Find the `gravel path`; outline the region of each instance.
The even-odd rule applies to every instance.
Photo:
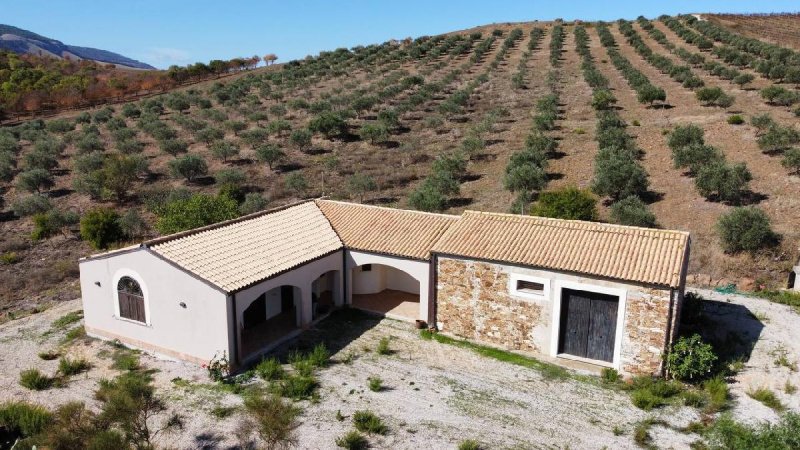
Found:
[[[652,417],[666,421],[670,427],[656,426],[650,432],[659,448],[687,448],[698,436],[675,431],[698,417],[694,409],[672,406],[649,414],[634,407],[626,394],[591,382],[547,380],[536,371],[483,357],[469,350],[419,338],[417,331],[407,324],[391,320],[365,319],[353,328],[314,329],[294,344],[304,346],[321,333],[337,333],[331,345],[334,363],[317,374],[321,384],[318,402],[299,402],[304,411],[297,432],[299,449],[334,448],[334,438],[350,430],[352,412],[368,408],[383,418],[390,430],[386,436],[369,436],[372,448],[455,448],[460,441],[471,438],[489,444],[491,448],[532,448],[553,447],[590,448],[636,448],[632,438],[633,427],[641,420]],[[733,414],[746,421],[776,420],[776,413],[748,397],[746,391],[764,386],[771,388],[788,408],[800,411],[800,399],[783,391],[787,381],[800,386],[800,373],[775,364],[776,349],[786,353],[787,360],[796,362],[800,356],[800,317],[787,307],[757,299],[700,291],[710,302],[705,309],[721,332],[735,333],[754,344],[748,363],[731,385],[734,401]],[[93,394],[99,379],[113,377],[119,372],[111,368],[110,345],[95,340],[78,340],[66,349],[69,355],[86,357],[95,365],[88,373],[77,376],[65,387],[35,393],[18,385],[19,372],[34,366],[49,374],[56,372],[57,361],[43,361],[36,356],[39,351],[57,348],[65,331],[52,331],[52,321],[81,307],[77,299],[28,318],[0,325],[0,400],[21,399],[53,406],[77,399],[96,408]],[[214,388],[207,381],[203,368],[142,355],[142,364],[155,370],[155,384],[172,409],[184,415],[184,431],[161,438],[159,445],[180,448],[229,448],[237,445],[236,430],[242,418],[241,411],[221,420],[209,413],[215,406],[241,406],[241,397]],[[374,350],[381,337],[390,336],[392,355],[380,356]],[[374,393],[367,388],[368,377],[381,377],[385,389]],[[337,411],[346,418],[337,421]],[[187,382],[174,383],[177,377]]]

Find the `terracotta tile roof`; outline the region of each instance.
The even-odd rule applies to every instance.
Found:
[[[673,287],[678,287],[689,241],[689,235],[685,232],[661,230],[596,223],[504,214],[466,211],[458,222],[451,226],[431,250],[436,253],[507,262],[550,269],[581,273],[629,281]]]
[[[317,200],[316,203],[328,219],[346,247],[350,249],[368,251],[419,259],[428,259],[433,245],[448,228],[459,220],[459,216],[428,213],[326,200]]]
[[[228,292],[232,292],[341,248],[342,243],[325,217],[313,202],[309,201],[275,210],[269,210],[207,227],[158,239],[145,243],[152,251]]]

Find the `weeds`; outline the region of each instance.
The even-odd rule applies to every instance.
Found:
[[[729,449],[789,449],[800,448],[800,413],[786,413],[777,424],[764,423],[752,426],[738,423],[728,414],[722,415],[710,428],[706,434],[710,448]]]
[[[380,355],[389,355],[393,352],[392,351],[389,346],[389,338],[387,337],[382,337],[380,340],[376,349],[376,353]]]
[[[475,440],[471,439],[468,439],[461,442],[458,447],[458,450],[482,450],[483,448],[479,442]]]
[[[24,387],[31,390],[41,391],[52,387],[54,383],[54,379],[45,375],[36,368],[31,368],[20,373],[20,379],[19,383]]]
[[[374,434],[378,434],[382,435],[388,433],[388,428],[378,416],[372,412],[367,410],[358,410],[353,415],[353,424],[358,431]]]
[[[469,342],[469,341],[452,338],[429,330],[420,330],[420,338],[427,340],[434,340],[437,342],[454,346],[468,349],[482,356],[512,364],[536,370],[546,379],[557,380],[565,380],[570,378],[579,379],[583,379],[579,376],[571,375],[569,371],[563,367],[548,363],[543,362],[536,359],[511,352],[495,348]]]
[[[255,367],[255,371],[264,381],[271,381],[283,379],[285,375],[285,372],[281,363],[275,357],[263,360]]]
[[[60,352],[53,350],[49,350],[38,353],[38,357],[43,360],[47,361],[54,360],[60,357],[61,356]]]
[[[782,411],[786,408],[779,400],[774,392],[767,388],[763,387],[755,390],[748,390],[747,393],[750,397],[760,402],[766,406],[776,411]]]
[[[784,385],[784,391],[786,394],[791,395],[797,392],[797,387],[794,385],[788,380],[787,380]]]
[[[383,381],[380,377],[374,376],[376,377],[369,377],[368,380],[368,386],[371,392],[379,392],[383,390]]]
[[[223,406],[219,405],[214,407],[210,410],[210,414],[216,418],[223,419],[231,416],[236,412],[237,408],[228,406]]]
[[[257,395],[245,398],[245,407],[249,415],[245,423],[245,428],[251,432],[255,431],[266,444],[266,448],[281,448],[290,447],[298,442],[294,432],[298,425],[297,418],[300,414],[300,409],[276,396],[272,395],[265,396]]]
[[[7,402],[0,405],[0,429],[5,429],[4,431],[20,435],[23,437],[31,437],[43,431],[52,419],[52,414],[45,408],[41,406],[24,402]]]
[[[278,382],[273,385],[273,390],[281,396],[295,400],[310,399],[318,386],[318,382],[314,376],[306,376],[297,374],[293,374]]]
[[[79,326],[68,331],[65,336],[62,340],[62,344],[67,344],[79,339],[86,337],[86,334],[84,326]]]
[[[139,356],[134,352],[125,348],[117,348],[112,355],[112,367],[115,369],[125,371],[132,371],[136,370],[140,367]]]
[[[667,381],[659,378],[655,378],[647,376],[634,377],[628,388],[632,390],[631,397],[633,404],[639,408],[648,411],[668,404],[680,393],[684,390],[683,386],[678,382],[674,381]]]
[[[59,361],[59,365],[58,372],[62,375],[67,377],[81,373],[87,371],[91,368],[91,364],[87,360],[82,358],[78,359],[71,359],[67,357],[62,357]]]
[[[59,318],[52,322],[51,327],[54,329],[59,330],[67,328],[70,325],[79,321],[83,318],[83,311],[73,311]]]
[[[620,381],[621,377],[618,371],[612,368],[604,368],[601,372],[601,382],[608,384],[612,384],[616,383]]]
[[[342,448],[349,450],[359,450],[366,449],[370,446],[365,436],[358,432],[359,431],[352,430],[342,436],[336,438],[335,441],[336,446]]]

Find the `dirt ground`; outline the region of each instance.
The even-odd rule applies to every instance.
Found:
[[[493,448],[636,448],[632,435],[635,424],[650,417],[664,421],[669,426],[655,426],[650,432],[658,448],[686,448],[700,436],[678,430],[699,417],[697,410],[687,407],[671,406],[648,413],[633,406],[627,394],[590,381],[546,379],[537,371],[480,356],[470,350],[421,339],[411,325],[388,319],[361,317],[358,321],[342,323],[330,318],[276,352],[306,347],[321,339],[328,341],[334,363],[319,372],[319,401],[297,403],[304,409],[297,432],[298,448],[318,449],[335,448],[334,439],[352,429],[350,417],[355,410],[368,409],[379,415],[389,427],[388,435],[368,437],[373,448],[455,448],[463,439],[475,439]],[[800,357],[800,315],[784,306],[753,298],[699,291],[708,301],[704,308],[716,332],[735,336],[750,349],[743,370],[731,381],[732,413],[741,420],[752,422],[777,420],[777,413],[747,396],[747,391],[769,386],[788,409],[800,412],[800,396],[785,394],[786,382],[800,386],[800,375],[795,367]],[[94,365],[89,372],[77,376],[64,387],[40,392],[30,391],[17,384],[21,371],[35,366],[49,375],[56,371],[57,361],[43,361],[36,356],[40,351],[57,348],[66,331],[52,329],[51,322],[80,307],[79,299],[60,304],[41,313],[0,325],[0,401],[15,399],[40,403],[51,407],[75,399],[97,407],[93,394],[100,379],[113,377],[119,372],[111,368],[110,345],[93,339],[79,340],[67,347],[66,354],[88,358]],[[159,446],[171,448],[236,448],[240,443],[234,435],[243,415],[242,411],[220,420],[209,413],[215,406],[241,406],[241,397],[215,388],[208,380],[204,368],[142,355],[143,366],[155,370],[155,385],[172,410],[184,415],[184,430],[160,439]],[[389,336],[392,354],[383,356],[374,353],[378,342],[384,336]],[[381,377],[386,388],[374,393],[367,388],[368,377]],[[779,353],[795,365],[794,370],[776,363]],[[337,421],[337,411],[346,418]]]

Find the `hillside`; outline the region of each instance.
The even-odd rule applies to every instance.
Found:
[[[79,60],[83,59],[112,64],[134,69],[155,70],[155,67],[113,52],[93,48],[67,45],[60,41],[42,36],[33,32],[8,25],[0,24],[0,49],[12,51],[21,54],[29,54],[39,56],[48,56],[60,59],[66,58]]]
[[[773,43],[790,47],[796,50],[800,50],[800,13],[779,13],[775,14],[754,14],[750,15],[728,14],[708,14],[702,16],[717,24],[748,37],[766,40]]]
[[[7,263],[0,268],[0,307],[9,310],[76,296],[77,259],[94,251],[78,234],[77,217],[100,205],[118,211],[125,236],[114,247],[180,228],[181,224],[217,220],[295,200],[323,195],[385,205],[457,213],[465,209],[512,212],[536,208],[542,193],[570,186],[596,189],[597,220],[653,225],[646,214],[653,213],[656,226],[692,232],[691,283],[720,285],[728,283],[782,285],[787,268],[797,261],[800,238],[800,178],[784,156],[798,143],[797,106],[800,98],[790,77],[800,67],[795,53],[781,53],[780,59],[750,53],[723,29],[686,17],[658,19],[608,23],[528,23],[493,25],[445,35],[338,50],[227,80],[180,89],[170,94],[0,130],[0,176],[4,203],[0,229],[0,252]],[[740,205],[764,210],[780,240],[775,247],[752,252],[725,253],[720,243],[717,221]],[[715,164],[675,165],[669,142],[677,127],[693,124],[704,132],[697,145]],[[612,165],[627,175],[597,184],[597,170]],[[621,200],[626,196],[634,214],[619,214]],[[763,88],[779,89],[775,96],[762,97]],[[771,125],[761,123],[753,117],[769,114]],[[783,66],[784,76],[777,79],[774,66]]]

